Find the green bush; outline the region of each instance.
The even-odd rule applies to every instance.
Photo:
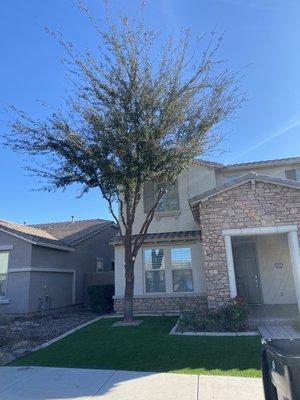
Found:
[[[237,298],[231,300],[224,306],[216,310],[200,311],[196,309],[187,309],[181,306],[180,309],[180,317],[178,326],[178,330],[182,332],[191,330],[192,331],[216,332],[229,331],[234,332],[246,330],[248,327],[247,323],[248,319],[248,308],[246,303],[242,300]]]
[[[94,312],[101,313],[107,313],[113,311],[113,301],[114,289],[114,285],[110,284],[111,285],[93,285],[88,287],[87,290],[89,299],[89,303],[91,308]]]
[[[232,331],[237,331],[246,330],[248,327],[248,307],[246,303],[240,298],[236,297],[228,302],[228,304],[220,309],[222,325],[225,330]]]

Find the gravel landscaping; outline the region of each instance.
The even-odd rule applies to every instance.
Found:
[[[71,308],[60,311],[50,312],[43,316],[39,315],[28,317],[10,317],[0,316],[0,365],[3,365],[15,359],[30,353],[37,346],[97,317],[99,315],[81,306]]]

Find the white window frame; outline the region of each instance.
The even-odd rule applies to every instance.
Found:
[[[190,243],[186,243],[170,245],[160,245],[158,242],[157,244],[147,245],[142,247],[143,279],[143,291],[145,295],[161,295],[163,296],[167,294],[179,295],[185,295],[192,294],[196,293],[195,282],[195,269],[193,245]],[[173,291],[173,283],[172,270],[185,270],[190,268],[172,268],[171,251],[174,248],[189,248],[191,252],[191,266],[193,285],[193,291],[184,291],[186,292]],[[146,268],[145,263],[145,250],[154,249],[160,249],[160,248],[164,250],[164,258],[165,266],[164,270],[165,274],[165,292],[146,292],[146,271],[152,271]]]
[[[143,277],[144,289],[144,293],[149,294],[163,294],[167,292],[167,285],[166,266],[167,265],[166,258],[166,252],[165,250],[166,246],[159,246],[159,244],[156,246],[151,246],[143,247]],[[163,292],[147,292],[146,289],[146,272],[147,272],[151,271],[164,271],[165,279],[165,291]],[[146,269],[145,255],[145,251],[147,250],[151,250],[154,249],[162,249],[163,251],[164,264],[164,268],[160,269]]]
[[[193,266],[193,256],[192,247],[187,245],[183,245],[181,246],[170,246],[170,263],[171,279],[172,289],[172,293],[194,293],[195,291],[194,279]],[[192,274],[192,280],[193,290],[189,291],[174,291],[173,276],[173,271],[182,271],[184,270],[191,270]],[[173,267],[172,262],[172,257],[171,255],[172,249],[176,249],[177,248],[187,248],[190,250],[191,258],[191,265],[188,269],[187,267],[181,268],[177,267]]]
[[[10,258],[10,253],[9,249],[0,249],[0,253],[6,253],[8,254],[7,263],[7,269],[5,274],[0,274],[2,275],[6,275],[6,277],[4,291],[5,292],[3,296],[0,295],[0,300],[5,300],[7,297],[8,279],[9,264]]]

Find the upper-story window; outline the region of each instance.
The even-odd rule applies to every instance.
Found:
[[[158,212],[179,211],[178,184],[178,180],[169,185],[165,194],[160,200],[156,210]],[[156,190],[155,183],[151,182],[146,182],[144,186],[144,210],[147,214],[152,208],[156,198]]]
[[[0,299],[5,297],[6,296],[7,284],[7,276],[8,266],[9,252],[5,251],[0,251]]]
[[[287,179],[290,179],[296,181],[300,181],[300,168],[296,168],[298,169],[290,169],[285,171],[285,175]]]

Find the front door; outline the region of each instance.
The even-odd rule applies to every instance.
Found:
[[[233,244],[233,253],[237,290],[238,296],[245,300],[249,304],[261,304],[262,300],[260,287],[259,272],[256,249],[256,245],[253,241],[248,243],[239,243]]]

